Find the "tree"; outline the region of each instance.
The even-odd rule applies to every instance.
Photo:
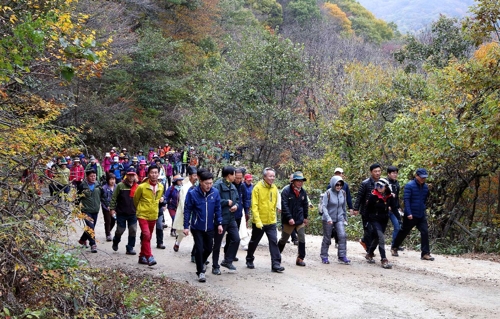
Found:
[[[321,18],[319,8],[315,0],[293,0],[288,3],[288,5],[285,9],[290,11],[292,15],[301,26],[314,23],[314,21]]]
[[[463,25],[471,39],[477,46],[484,42],[493,41],[500,42],[500,7],[498,1],[494,0],[476,0],[477,4],[470,9],[474,17],[469,17],[464,20]]]

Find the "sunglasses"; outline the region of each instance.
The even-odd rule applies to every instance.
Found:
[[[385,186],[386,185],[377,184],[377,188],[384,188]]]
[[[339,184],[335,184],[335,187],[341,187],[344,185],[337,183]]]

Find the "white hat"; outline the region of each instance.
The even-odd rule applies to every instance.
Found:
[[[113,162],[118,162],[119,160],[119,159],[116,155],[113,160],[115,161]]]
[[[105,157],[111,157],[110,152],[106,152]]]
[[[335,167],[334,173],[338,172],[343,173],[344,172],[342,168],[338,167],[336,169]]]

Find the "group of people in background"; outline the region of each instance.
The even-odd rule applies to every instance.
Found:
[[[166,144],[161,149],[150,149],[146,156],[141,149],[131,158],[125,148],[118,153],[115,147],[106,153],[103,160],[99,161],[92,155],[87,162],[84,155],[68,159],[63,156],[47,166],[46,174],[52,181],[49,186],[51,194],[67,194],[70,187],[75,187],[78,195],[77,202],[89,218],[85,218],[86,228],[78,243],[90,248],[91,252],[97,252],[97,247],[93,233],[99,210],[103,211],[106,240],[112,243],[112,249],[117,252],[123,235],[128,228],[128,235],[125,254],[136,255],[135,249],[138,225],[141,231],[139,263],[151,266],[157,264],[151,249],[152,235],[156,228],[156,248],[165,249],[163,232],[166,212],[172,219],[170,235],[175,238],[173,249],[177,253],[183,239],[191,234],[194,240],[190,261],[195,263],[198,280],[204,283],[208,257],[212,255],[212,274],[221,275],[220,266],[236,272],[233,262],[238,261],[237,254],[241,239],[239,233],[241,224],[251,221],[251,236],[246,248],[246,267],[254,270],[255,249],[265,233],[268,238],[272,272],[281,272],[285,270],[281,263],[281,253],[291,237],[298,248],[296,266],[305,266],[306,249],[305,234],[311,203],[303,186],[306,179],[299,170],[290,177],[290,183],[279,192],[274,182],[277,173],[271,168],[264,169],[261,180],[254,185],[253,176],[244,169],[227,165],[222,168],[220,180],[215,180],[218,172],[193,160],[196,155],[193,147],[175,150]],[[368,263],[374,263],[375,251],[378,247],[382,268],[392,269],[385,250],[385,233],[389,220],[393,225],[391,255],[397,257],[403,241],[413,228],[417,227],[421,234],[422,260],[434,260],[430,253],[425,203],[429,193],[426,183],[427,170],[420,168],[416,170],[414,179],[404,187],[404,212],[401,208],[399,198],[401,187],[398,181],[398,168],[389,165],[386,178],[381,178],[382,166],[376,163],[370,166],[370,177],[361,183],[354,203],[342,168],[336,168],[326,191],[321,197],[318,212],[322,219],[323,233],[320,256],[322,263],[330,264],[329,248],[334,238],[338,261],[343,264],[351,264],[347,256],[346,235],[345,227],[348,223],[348,216],[361,214],[363,225],[363,236],[360,241],[366,252],[365,257]],[[281,237],[278,239],[278,225],[277,210],[281,217]],[[221,251],[224,235],[227,242]]]

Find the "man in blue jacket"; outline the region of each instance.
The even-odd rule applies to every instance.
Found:
[[[428,233],[428,225],[426,215],[426,203],[429,193],[428,187],[425,183],[428,173],[423,167],[416,170],[415,179],[406,184],[404,190],[404,211],[403,224],[402,228],[398,233],[391,247],[391,255],[397,257],[399,248],[403,241],[410,232],[416,226],[421,235],[421,259],[431,261],[435,260],[430,254],[429,238]]]
[[[188,192],[185,200],[184,209],[184,227],[183,234],[188,237],[190,229],[193,236],[195,247],[195,258],[197,270],[198,282],[206,282],[205,271],[205,263],[212,252],[214,241],[214,229],[217,225],[218,234],[222,234],[223,230],[221,208],[221,201],[219,193],[217,189],[213,188],[213,175],[208,170],[200,169],[197,174],[201,184]]]

